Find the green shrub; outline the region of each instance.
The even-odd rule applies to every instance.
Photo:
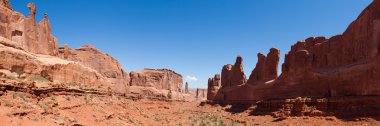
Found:
[[[27,99],[24,94],[25,93],[18,93],[18,96],[25,101],[27,101]]]
[[[18,78],[20,78],[22,74],[26,73],[22,70],[16,70],[18,71],[14,71],[18,74]]]

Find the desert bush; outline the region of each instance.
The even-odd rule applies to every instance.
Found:
[[[87,104],[88,104],[92,101],[92,97],[89,96],[91,95],[85,95],[84,99],[86,103]]]
[[[12,96],[13,99],[17,99],[17,94],[15,93],[13,93]]]
[[[21,75],[25,73],[23,70],[17,70],[15,71],[17,74],[19,79],[21,76]]]
[[[13,104],[10,102],[6,100],[3,100],[4,105],[7,107],[13,107]]]
[[[78,86],[80,85],[74,82],[69,82],[71,83],[67,83],[66,86],[69,87],[73,87]]]
[[[234,125],[232,124],[228,124],[224,122],[224,120],[219,117],[215,115],[208,115],[198,114],[194,116],[191,120],[192,126],[219,126]]]
[[[66,96],[66,100],[69,101],[71,101],[71,96]]]
[[[48,101],[44,101],[42,104],[42,107],[44,111],[44,113],[48,113],[49,108],[49,104]]]
[[[31,76],[27,79],[28,81],[37,82],[49,82],[51,81],[46,78],[39,75],[34,75],[32,76]]]
[[[52,96],[51,99],[53,102],[56,101],[56,96]]]
[[[5,77],[10,80],[14,80],[18,79],[14,76],[10,75],[10,76]]]
[[[30,109],[29,105],[28,105],[25,103],[21,103],[21,107],[24,109]]]
[[[18,93],[18,96],[25,101],[28,101],[24,94],[25,93]]]

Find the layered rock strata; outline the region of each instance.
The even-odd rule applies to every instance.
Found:
[[[0,51],[1,55],[0,66],[0,72],[2,76],[14,76],[16,72],[22,71],[23,77],[38,75],[43,77],[54,83],[71,84],[83,85],[92,87],[107,88],[111,91],[124,92],[131,92],[140,93],[145,96],[155,96],[168,98],[169,91],[171,96],[170,100],[183,97],[181,93],[182,85],[182,76],[174,71],[163,69],[147,69],[143,71],[139,71],[127,73],[123,70],[119,62],[108,54],[104,54],[93,46],[86,45],[78,49],[71,49],[67,44],[62,47],[58,47],[58,41],[52,34],[52,30],[49,19],[46,13],[43,18],[38,24],[36,20],[37,9],[34,3],[30,3],[26,6],[30,9],[28,17],[12,10],[12,6],[8,0],[0,0]]]
[[[133,86],[151,87],[155,87],[157,89],[162,89],[169,90],[177,92],[181,92],[182,90],[183,85],[182,80],[182,75],[179,74],[171,70],[165,69],[146,69],[142,71],[136,71],[130,72],[130,85]]]
[[[208,100],[224,99],[223,98],[222,96],[218,96],[218,92],[221,86],[221,76],[219,74],[215,75],[213,78],[209,78],[208,83],[207,99]]]
[[[240,68],[242,68],[241,57],[238,57],[236,65],[227,65],[223,67],[221,76],[222,86],[218,92],[224,95],[223,101],[249,101],[275,99],[282,99],[302,97],[321,98],[329,98],[353,96],[375,96],[380,95],[380,60],[379,55],[380,43],[380,14],[380,0],[374,0],[359,16],[355,21],[351,23],[345,32],[341,35],[334,36],[328,39],[324,37],[312,37],[302,41],[298,41],[285,56],[285,61],[282,67],[281,75],[277,78],[277,72],[279,57],[279,51],[273,48],[268,55],[258,54],[259,60],[248,81],[245,84],[241,74],[237,74]]]

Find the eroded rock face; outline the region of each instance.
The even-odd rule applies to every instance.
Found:
[[[280,52],[278,49],[272,48],[266,57],[265,55],[264,55],[260,53],[258,55],[258,61],[255,68],[252,72],[252,73],[247,83],[250,84],[255,84],[255,82],[265,82],[276,79],[278,76],[278,67],[280,56]]]
[[[214,100],[221,99],[224,97],[218,96],[220,97],[216,96],[221,93],[218,93],[221,86],[221,77],[218,73],[217,75],[214,76],[216,77],[210,78],[209,77],[208,84],[207,99],[208,100]]]
[[[380,60],[379,55],[380,43],[380,0],[374,0],[347,29],[342,35],[337,35],[328,39],[324,37],[313,37],[298,42],[292,46],[291,51],[286,54],[281,74],[277,79],[277,65],[279,58],[279,51],[275,49],[271,49],[270,53],[266,56],[262,54],[258,55],[259,59],[255,69],[253,71],[247,84],[242,83],[242,74],[235,74],[242,72],[239,66],[242,66],[241,58],[237,58],[237,62],[232,68],[231,65],[224,66],[222,73],[222,88],[220,89],[225,95],[225,100],[254,100],[277,99],[304,97],[316,97],[355,96],[380,95]]]
[[[60,83],[68,83],[86,85],[91,84],[92,86],[99,85],[105,82],[104,78],[96,71],[92,69],[87,68],[81,65],[74,62],[60,59],[55,57],[47,56],[36,56],[30,53],[20,50],[9,47],[4,46],[0,44],[0,59],[4,59],[0,61],[0,68],[3,70],[8,70],[14,72],[18,70],[22,70],[28,75],[40,75],[49,80],[53,82]]]
[[[185,87],[185,92],[186,94],[191,93],[189,91],[189,87],[188,82],[186,82]]]
[[[235,64],[232,69],[231,80],[231,86],[239,85],[244,84],[247,82],[246,76],[245,76],[243,68],[243,60],[241,56],[238,56],[236,60]]]
[[[228,87],[230,86],[234,86],[238,85],[245,84],[247,80],[245,75],[244,72],[243,67],[243,63],[242,65],[243,60],[241,56],[238,56],[234,65],[228,64],[224,66],[223,65],[222,73],[222,77],[221,82],[222,86]]]
[[[221,76],[221,83],[223,87],[228,87],[232,85],[230,85],[231,83],[231,79],[230,79],[232,75],[232,70],[233,66],[234,65],[228,64],[224,66],[223,65]]]
[[[0,0],[0,5],[5,7],[11,10],[13,10],[12,7],[11,2],[10,4],[9,0]]]
[[[95,46],[85,45],[78,49],[71,49],[66,45],[65,44],[64,48],[59,51],[60,53],[60,57],[62,57],[65,59],[74,61],[79,62],[83,64],[88,67],[92,68],[96,70],[104,76],[108,78],[116,79],[120,79],[120,83],[124,78],[126,73],[124,71],[121,67],[119,62],[108,54],[104,54],[94,47]],[[125,83],[127,82],[122,82]]]
[[[15,70],[21,70],[25,71],[26,76],[33,75],[40,75],[48,79],[53,82],[62,84],[69,83],[81,84],[91,86],[98,86],[123,93],[128,92],[133,89],[142,95],[167,98],[170,90],[171,99],[183,99],[185,95],[181,95],[182,81],[182,76],[170,70],[158,70],[148,69],[138,72],[125,73],[121,67],[119,62],[108,54],[104,54],[93,46],[86,45],[78,49],[71,49],[67,44],[63,47],[58,47],[57,39],[52,34],[52,30],[47,13],[38,24],[35,17],[37,13],[36,4],[30,3],[26,6],[30,9],[28,17],[13,11],[11,6],[8,0],[0,0],[0,53],[2,53],[0,64],[0,71],[15,72]]]
[[[0,36],[4,37],[12,41],[15,41],[14,46],[20,47],[25,50],[29,52],[40,54],[52,55],[56,55],[58,47],[57,40],[52,34],[50,23],[47,15],[42,19],[40,23],[37,24],[35,17],[37,11],[36,10],[35,4],[31,3],[27,5],[30,10],[29,16],[27,18],[23,15],[17,12],[12,11],[11,6],[8,0],[3,2],[4,6],[0,6]]]
[[[196,91],[196,98],[199,99],[206,99],[207,97],[207,89],[202,89],[198,88]]]
[[[348,28],[344,34],[335,36],[329,39],[325,39],[324,37],[309,38],[304,41],[299,41],[297,44],[293,45],[291,51],[286,55],[284,64],[283,65],[283,73],[274,86],[272,96],[274,98],[303,96],[318,97],[344,96],[349,95],[380,95],[380,90],[378,74],[380,65],[378,56],[380,29],[380,2],[377,0],[367,7],[360,15]]]
[[[165,69],[146,69],[142,71],[136,71],[130,72],[130,85],[133,86],[153,87],[157,89],[169,90],[177,92],[181,92],[183,85],[182,79],[182,75],[179,74],[173,71]]]

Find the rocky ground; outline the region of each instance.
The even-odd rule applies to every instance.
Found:
[[[158,126],[162,125],[177,126],[181,125],[188,126],[203,126],[207,125],[216,126],[249,125],[338,125],[380,125],[378,121],[373,118],[341,119],[334,117],[290,117],[284,120],[279,119],[271,116],[251,116],[252,111],[255,110],[255,106],[250,106],[243,110],[230,106],[208,105],[200,106],[200,102],[192,102],[170,101],[142,99],[120,94],[113,94],[112,92],[92,90],[82,88],[70,87],[50,87],[43,84],[30,85],[19,83],[15,84],[7,81],[7,84],[1,84],[0,101],[0,118],[1,126],[18,125],[67,125],[71,126],[90,125],[118,125],[123,126],[127,125],[138,126]]]

